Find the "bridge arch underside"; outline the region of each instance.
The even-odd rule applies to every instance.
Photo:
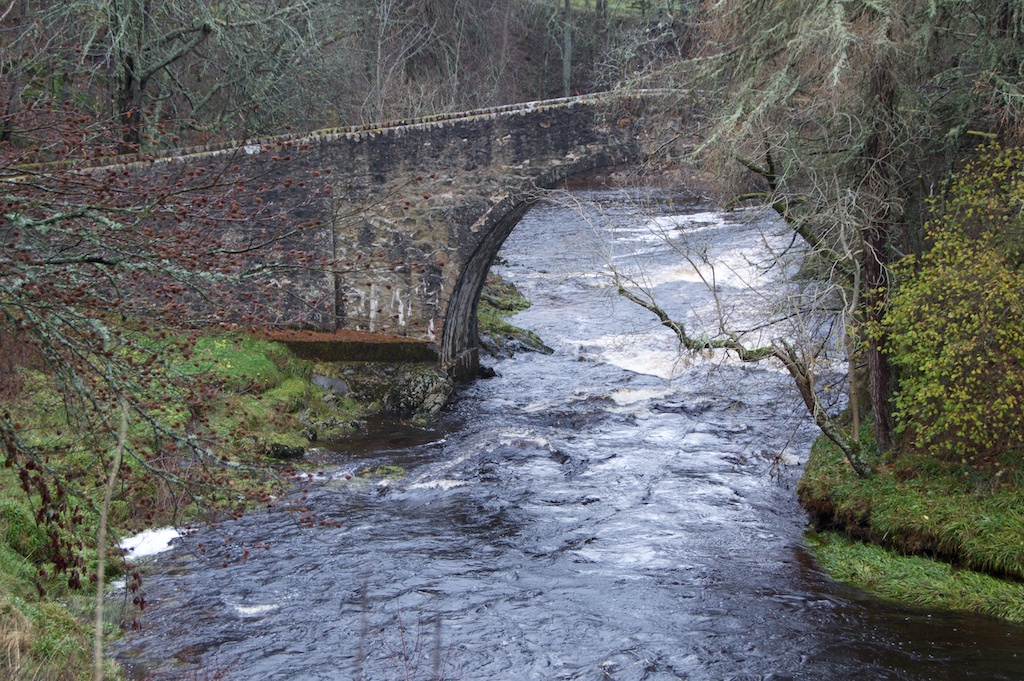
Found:
[[[598,155],[557,169],[548,176],[534,183],[530,188],[511,193],[502,201],[492,207],[478,223],[482,236],[475,250],[463,266],[447,306],[440,350],[441,366],[458,382],[468,382],[479,374],[479,341],[477,323],[477,314],[480,295],[490,268],[502,246],[524,215],[543,195],[536,190],[547,190],[563,185],[566,181],[603,169],[625,166],[633,161],[620,155]]]

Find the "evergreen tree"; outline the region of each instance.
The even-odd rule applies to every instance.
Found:
[[[944,188],[965,151],[985,136],[1018,137],[1024,75],[1024,1],[1010,0],[710,0],[702,7],[702,55],[680,68],[692,85],[708,93],[713,121],[701,151],[703,161],[733,182],[734,199],[758,199],[773,207],[829,266],[825,269],[842,292],[847,332],[866,359],[870,403],[879,450],[891,448],[891,374],[882,338],[868,338],[862,329],[882,318],[891,282],[891,266],[900,256],[923,248],[924,199]],[[852,397],[858,392],[851,371]]]

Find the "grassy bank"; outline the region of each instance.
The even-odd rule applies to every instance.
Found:
[[[823,567],[833,576],[887,598],[914,605],[971,611],[1024,622],[1024,456],[1006,452],[983,469],[964,461],[945,460],[922,452],[904,453],[892,463],[880,466],[877,474],[865,480],[856,476],[837,448],[822,438],[816,443],[797,491],[802,505],[807,509],[820,533],[809,535],[809,541]]]
[[[949,563],[921,556],[906,556],[878,545],[851,539],[839,532],[819,532],[808,535],[808,543],[821,567],[835,579],[846,582],[886,599],[918,607],[968,611],[1024,623],[1024,584],[999,578],[980,572],[958,568]]]
[[[343,424],[356,422],[364,412],[359,404],[316,387],[309,380],[314,365],[294,358],[283,345],[243,335],[200,336],[193,343],[153,338],[169,375],[204,385],[200,392],[182,391],[182,381],[166,383],[166,394],[151,396],[159,426],[188,434],[196,448],[176,447],[154,435],[154,424],[135,421],[128,432],[133,456],[125,459],[111,505],[110,519],[114,537],[155,525],[182,524],[238,514],[279,494],[292,483],[288,473],[302,462],[282,461],[273,454],[300,452],[310,444],[305,435],[310,423],[322,418]],[[75,421],[49,375],[38,369],[19,367],[7,383],[18,384],[2,405],[19,421],[20,432],[45,464],[51,490],[67,489],[67,513],[59,522],[36,522],[42,504],[38,492],[28,495],[13,467],[0,467],[0,677],[42,681],[91,678],[91,613],[95,590],[87,577],[95,573],[95,537],[111,442],[92,436],[82,423]],[[117,636],[118,623],[127,624],[140,613],[132,604],[135,593],[118,600],[107,634]],[[107,561],[107,578],[124,575],[127,566],[117,557]],[[68,556],[82,560],[78,568],[59,565]],[[117,678],[118,671],[109,663],[108,678]],[[55,551],[54,541],[62,542],[62,551]]]

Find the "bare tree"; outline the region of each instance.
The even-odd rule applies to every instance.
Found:
[[[723,351],[733,354],[742,362],[777,361],[786,369],[815,424],[827,438],[838,446],[858,475],[869,476],[873,465],[860,443],[858,428],[847,429],[836,419],[832,403],[826,400],[818,377],[820,365],[830,366],[834,330],[850,312],[850,302],[843,299],[847,289],[816,280],[786,280],[777,296],[768,300],[749,275],[740,276],[734,271],[724,271],[740,290],[746,288],[766,316],[743,328],[730,319],[720,290],[722,270],[728,270],[709,249],[707,244],[688,237],[685,232],[651,223],[650,230],[690,266],[700,279],[713,302],[713,311],[689,323],[671,315],[659,302],[642,269],[633,274],[610,263],[613,282],[618,294],[654,314],[659,323],[675,335],[682,350],[689,353]],[[755,276],[769,275],[784,281],[799,263],[816,255],[812,249],[797,248],[792,241],[780,247],[762,233],[761,244],[762,255],[754,262],[748,263]],[[702,332],[694,332],[692,324],[700,325]],[[850,404],[857,400],[851,389]],[[764,214],[759,212],[757,219],[764,220]]]
[[[251,131],[253,111],[280,98],[271,96],[286,80],[295,62],[323,37],[312,25],[320,0],[229,2],[128,0],[75,0],[68,2],[12,0],[0,33],[5,53],[4,93],[8,114],[33,101],[63,100],[93,110],[98,117],[110,116],[125,152],[158,143],[176,146],[189,131],[243,136]]]
[[[732,201],[758,201],[773,208],[814,251],[822,274],[844,290],[846,335],[850,340],[851,367],[859,356],[866,362],[867,392],[878,450],[887,452],[892,446],[890,397],[893,380],[880,336],[865,331],[877,327],[892,281],[890,265],[903,254],[922,248],[923,204],[930,193],[940,190],[970,142],[968,130],[1002,131],[1015,136],[1020,107],[1018,63],[1023,51],[1024,8],[1020,3],[904,0],[889,3],[804,0],[780,3],[754,3],[737,0],[720,0],[703,4],[701,56],[667,71],[675,82],[689,82],[707,92],[712,120],[697,154],[708,169],[732,181]]]

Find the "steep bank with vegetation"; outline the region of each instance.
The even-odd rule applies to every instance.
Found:
[[[809,544],[821,566],[838,580],[845,581],[883,597],[915,606],[963,610],[1024,622],[1024,458],[1019,454],[1000,454],[989,468],[981,469],[962,462],[942,460],[926,452],[905,454],[890,464],[882,465],[870,479],[857,476],[833,444],[821,438],[815,445],[798,488],[799,501],[807,509],[819,531],[808,535]]]
[[[1024,272],[1024,222],[1018,208],[1024,195],[1024,151],[990,146],[969,162],[935,208],[927,229],[932,248],[921,257],[907,257],[896,269],[897,283],[877,334],[886,338],[886,351],[897,371],[898,385],[894,398],[898,446],[882,460],[875,455],[870,476],[857,475],[834,444],[821,440],[815,447],[797,492],[818,528],[837,530],[850,539],[872,543],[892,552],[851,543],[830,533],[810,539],[823,565],[834,575],[887,597],[914,604],[969,610],[1024,622]]]
[[[296,358],[285,345],[239,332],[172,341],[165,359],[170,371],[200,381],[207,387],[191,398],[168,383],[167,393],[154,396],[163,405],[161,425],[189,432],[199,448],[153,448],[146,428],[133,428],[134,448],[142,458],[123,464],[109,513],[112,539],[154,526],[208,522],[248,511],[288,492],[298,472],[308,467],[301,455],[321,440],[351,433],[371,412],[394,411],[408,400],[396,393],[408,388],[404,373],[388,366],[354,368],[357,363],[315,362]],[[73,523],[48,521],[38,490],[25,488],[11,467],[0,468],[0,643],[0,678],[23,678],[41,681],[82,678],[91,665],[91,617],[95,595],[87,576],[96,573],[95,538],[105,483],[102,459],[92,448],[112,446],[78,431],[50,375],[9,337],[3,339],[8,358],[22,357],[3,368],[4,402],[26,440],[47,460],[49,487],[65,486],[77,519]],[[503,353],[545,348],[535,335],[508,324],[503,318],[530,305],[513,286],[492,274],[483,294],[480,313],[481,332],[496,340],[491,347]],[[106,610],[108,639],[139,617],[144,603],[144,580],[137,575]],[[108,580],[120,578],[133,571],[110,546],[105,572]],[[109,663],[105,674],[113,679],[119,672]],[[364,395],[365,401],[354,400],[353,393]]]
[[[311,384],[312,363],[296,360],[283,345],[240,334],[197,337],[190,351],[171,358],[167,366],[185,376],[201,377],[206,388],[190,402],[169,383],[166,394],[152,396],[164,405],[160,425],[189,432],[197,447],[155,447],[147,423],[131,427],[129,449],[136,453],[122,464],[109,512],[110,536],[116,538],[152,526],[210,521],[241,513],[284,493],[293,483],[294,469],[304,467],[301,459],[282,461],[279,456],[300,453],[311,445],[306,436],[311,423],[328,419],[342,428],[354,428],[366,412],[363,406]],[[46,465],[46,487],[26,483],[6,459],[0,474],[0,654],[0,677],[39,680],[82,678],[91,664],[91,626],[87,621],[93,609],[96,535],[106,480],[104,451],[113,445],[82,431],[47,371],[16,365],[5,374],[5,404],[23,437]],[[130,626],[144,606],[143,582],[130,578],[128,589],[107,608],[107,636],[115,636],[118,626]],[[111,545],[105,571],[108,580],[131,570]],[[106,672],[113,679],[117,671],[111,666]]]

